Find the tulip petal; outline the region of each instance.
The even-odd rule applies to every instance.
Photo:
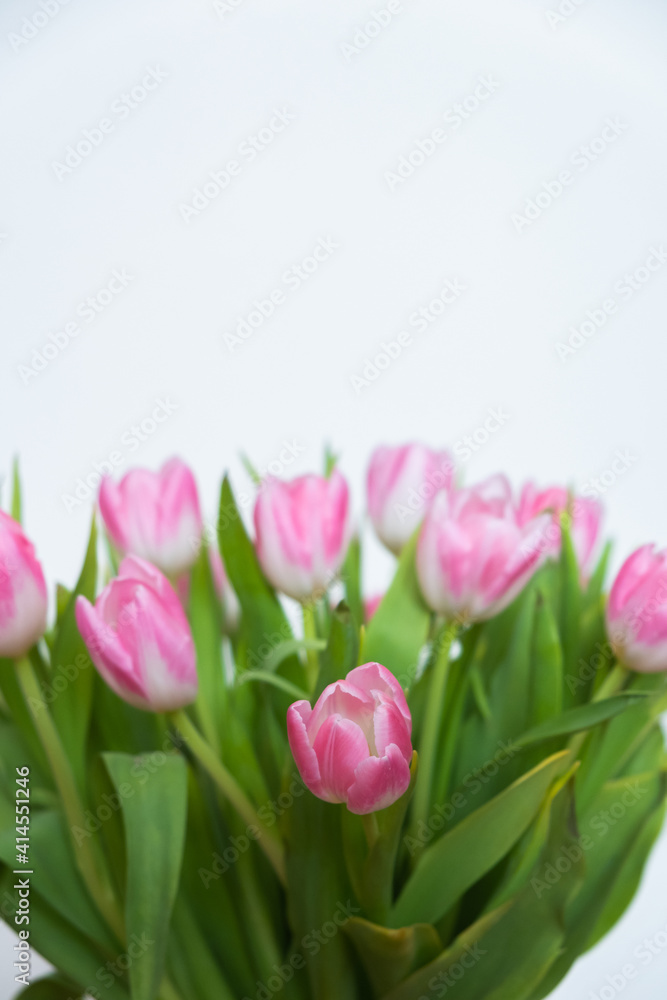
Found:
[[[307,725],[312,713],[311,707],[308,701],[302,700],[291,704],[287,712],[287,731],[291,751],[303,781],[313,794],[320,796],[322,784],[318,760],[307,733]]]
[[[367,739],[357,723],[334,714],[326,719],[316,736],[313,746],[318,760],[322,783],[320,796],[331,802],[346,802],[349,788],[355,779],[355,772],[358,765],[370,755]]]
[[[386,696],[381,696],[382,700],[376,709],[374,715],[374,741],[376,754],[381,757],[387,752],[387,748],[391,745],[397,746],[408,764],[412,757],[411,726],[405,719],[396,703],[386,698]]]
[[[75,605],[75,615],[79,631],[87,647],[94,665],[106,683],[120,697],[136,707],[144,709],[148,707],[148,695],[142,678],[134,667],[130,656],[123,646],[116,630],[101,617],[97,609],[84,596],[78,595]]]
[[[410,767],[400,749],[394,744],[390,744],[386,749],[385,755],[381,757],[370,757],[359,764],[356,770],[354,782],[349,788],[347,801],[348,809],[353,813],[363,815],[388,807],[405,793],[410,783]]]
[[[411,731],[411,714],[409,710],[403,689],[394,674],[381,664],[376,662],[369,662],[355,668],[347,674],[346,681],[372,696],[376,691],[387,695],[395,702],[403,717],[409,725]]]

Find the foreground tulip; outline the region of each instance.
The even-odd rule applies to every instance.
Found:
[[[324,592],[342,565],[347,549],[351,533],[348,483],[336,469],[329,478],[313,475],[306,475],[287,482],[268,477],[262,484],[254,510],[257,554],[265,575],[275,588],[302,602]]]
[[[634,552],[623,564],[610,591],[606,612],[607,625],[610,638],[619,658],[627,667],[640,672],[654,672],[667,670],[667,551],[658,552],[654,545],[645,545]]]
[[[588,573],[600,531],[602,510],[600,505],[594,498],[572,497],[564,487],[551,487],[540,491],[533,483],[528,482],[523,488],[518,507],[518,522],[523,526],[535,517],[545,512],[551,513],[552,517],[544,532],[544,550],[548,556],[558,556],[561,546],[561,517],[566,513],[570,515],[569,528],[573,545],[582,574]]]
[[[323,692],[313,708],[304,700],[293,703],[286,714],[290,747],[304,783],[317,797],[332,803],[346,803],[349,810],[357,814],[366,814],[388,807],[405,792],[410,782],[411,740],[411,716],[401,687],[389,670],[377,663],[368,663],[352,670],[345,679],[329,685]]]
[[[436,452],[420,444],[409,444],[399,447],[378,447],[371,457],[367,478],[367,496],[369,513],[377,535],[386,547],[398,555],[416,529],[437,492],[451,486],[454,468],[453,460],[447,452]]]
[[[28,540],[19,524],[7,514],[0,511],[0,656],[15,658],[23,656],[44,632],[46,626],[47,604],[47,589],[41,566],[35,556],[33,544]]]
[[[75,609],[77,624],[94,664],[105,681],[120,697],[135,707],[156,712],[171,711],[193,702],[197,693],[197,678],[194,645],[188,622],[178,597],[170,583],[154,566],[136,557],[128,556],[121,563],[119,573],[98,596],[94,606],[83,595],[77,598]]]
[[[196,560],[202,529],[202,520],[196,485],[192,472],[180,459],[172,458],[156,473],[143,469],[130,470],[117,485],[110,477],[104,479],[100,488],[99,501],[100,511],[112,541],[122,554],[136,555],[151,562],[169,575],[175,576],[186,571]]]
[[[520,526],[509,484],[504,476],[496,476],[475,487],[438,494],[424,521],[417,548],[417,573],[423,595],[428,605],[440,615],[465,621],[478,621],[490,618],[508,606],[519,593],[546,557],[542,540],[549,514],[535,518]]]

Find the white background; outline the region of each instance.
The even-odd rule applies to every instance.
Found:
[[[482,427],[490,408],[502,407],[508,418],[462,469],[468,480],[503,468],[513,477],[591,486],[620,450],[629,455],[624,472],[606,474],[607,528],[617,538],[616,558],[649,539],[665,544],[664,329],[667,265],[626,301],[613,288],[667,238],[665,115],[667,10],[662,0],[582,0],[557,22],[558,0],[404,0],[388,26],[357,51],[342,48],[385,2],[241,0],[234,6],[199,0],[72,0],[35,31],[23,19],[40,10],[37,0],[4,0],[0,14],[3,136],[0,263],[3,298],[2,437],[0,467],[6,477],[14,453],[21,455],[27,526],[51,579],[73,583],[83,555],[92,502],[67,499],[111,452],[120,452],[119,474],[134,463],[154,467],[175,452],[192,462],[211,517],[222,471],[229,466],[240,489],[249,487],[237,455],[244,449],[260,469],[277,459],[286,440],[303,449],[285,475],[319,467],[325,441],[339,452],[362,515],[364,464],[373,445],[415,439],[450,446]],[[627,1000],[664,997],[667,953],[644,967],[633,950],[667,926],[667,836],[662,836],[634,905],[614,932],[577,966],[554,996],[587,999],[630,961],[641,973],[621,991]],[[351,380],[448,280],[458,279],[466,290],[370,384],[355,388]],[[339,247],[248,339],[232,350],[224,337],[273,289],[286,289],[282,274],[307,256],[322,237]],[[411,176],[391,189],[386,175],[437,126],[447,138]],[[242,170],[197,216],[185,221],[182,208],[232,158]],[[59,180],[55,166],[105,116],[115,124],[101,144]],[[555,348],[611,296],[620,308],[563,360]],[[80,303],[106,286],[115,268],[133,278],[91,324],[76,312]],[[514,216],[565,168],[573,182],[519,232]],[[245,139],[269,125],[277,108],[295,117],[251,163],[238,149]],[[576,150],[601,135],[608,117],[622,122],[622,133],[584,171],[571,162]],[[492,78],[494,91],[457,129],[444,113],[474,93],[481,77]],[[111,106],[155,68],[167,77],[123,118]],[[392,562],[371,539],[365,568],[368,591],[383,587]],[[148,418],[160,397],[177,407],[139,446],[131,428]],[[36,353],[75,319],[81,331],[40,370]],[[0,937],[0,997],[12,996],[11,939]]]

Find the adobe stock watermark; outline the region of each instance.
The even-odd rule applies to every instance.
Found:
[[[561,0],[556,7],[545,12],[546,19],[552,30],[558,29],[559,25],[567,21],[588,0]]]
[[[420,333],[424,332],[444,314],[468,288],[459,278],[449,278],[444,280],[439,292],[427,303],[416,308],[409,316],[406,329],[401,330],[394,339],[380,342],[378,353],[366,358],[360,373],[350,375],[350,382],[357,395],[374,383],[414,342],[413,330]]]
[[[220,19],[224,19],[228,14],[232,13],[245,3],[245,0],[213,0],[213,7]]]
[[[17,31],[9,33],[7,37],[9,45],[16,52],[35,38],[57,15],[63,7],[69,4],[71,0],[40,0],[38,6],[32,13],[22,19],[21,26]]]
[[[638,461],[638,456],[634,455],[627,449],[618,449],[607,467],[596,475],[591,477],[582,484],[579,491],[582,496],[594,499],[598,499],[606,494]]]
[[[662,956],[667,949],[667,924],[649,937],[645,937],[641,944],[634,948],[633,955],[639,962],[626,962],[619,971],[613,974],[605,976],[605,985],[597,992],[590,992],[587,1000],[612,1000],[623,991],[630,981],[637,979],[641,973],[642,969],[652,964],[656,957]]]
[[[103,986],[105,991],[112,987],[117,980],[126,976],[128,971],[134,962],[146,953],[156,942],[144,932],[140,935],[133,933],[127,944],[126,951],[119,955],[112,961],[108,961],[96,970],[96,980]],[[95,1000],[101,1000],[109,994],[100,992],[100,986],[87,984],[84,988],[86,998],[91,997]],[[72,996],[67,1000],[76,1000]]]
[[[314,957],[337,935],[351,917],[361,913],[361,909],[355,905],[348,898],[347,903],[338,902],[332,916],[318,928],[312,929],[303,936],[288,961],[281,965],[273,965],[273,975],[267,978],[265,983],[258,980],[252,997],[246,995],[241,1000],[272,1000],[294,976],[296,972],[306,968],[308,957]]]
[[[83,814],[83,826],[71,826],[71,833],[78,847],[85,840],[94,836],[123,806],[123,802],[135,795],[136,791],[135,785],[129,782],[122,782],[112,794],[104,793],[94,810],[87,809]],[[162,748],[152,752],[148,752],[136,757],[130,773],[138,785],[143,786],[161,769],[169,758],[180,752],[185,743],[185,738],[179,733],[170,732],[162,744]]]
[[[179,213],[186,224],[199,217],[219,196],[222,192],[228,189],[234,179],[241,175],[245,167],[255,160],[260,154],[272,145],[276,138],[288,128],[297,116],[287,108],[283,107],[275,109],[269,121],[255,133],[249,134],[238,145],[235,157],[229,159],[219,169],[210,171],[206,180],[193,190],[190,201],[180,203],[178,207]]]
[[[257,825],[249,824],[245,829],[244,833],[236,837],[230,836],[221,853],[216,851],[212,855],[210,868],[198,868],[198,874],[205,889],[210,887],[211,882],[216,881],[229,870],[250,847],[253,842],[257,842],[264,832]],[[266,828],[271,828],[285,812],[291,808],[295,800],[305,794],[305,786],[298,774],[294,774],[288,789],[280,793],[276,800],[270,800],[257,810],[257,815]]]
[[[501,768],[517,755],[520,748],[511,742],[498,741],[498,748],[492,757],[466,774],[462,781],[458,790],[454,792],[447,802],[436,805],[433,811],[426,821],[420,820],[414,835],[406,835],[403,842],[412,857],[430,842],[436,834],[444,829],[445,825],[451,821],[457,812],[468,804],[469,799],[477,795],[488,782],[499,773]],[[467,797],[460,788],[464,788],[470,793]]]
[[[143,104],[151,93],[155,91],[168,78],[168,74],[158,66],[148,67],[140,80],[129,91],[124,91],[113,101],[107,114],[99,119],[95,125],[81,130],[81,137],[66,147],[62,160],[52,160],[51,167],[59,182],[71,174],[98,148],[103,144],[111,133],[115,132],[117,125],[131,116],[133,112]]]
[[[331,258],[340,245],[331,235],[320,238],[309,254],[283,272],[280,285],[272,289],[265,297],[255,299],[250,310],[238,317],[235,327],[230,331],[226,331],[223,335],[224,342],[231,353],[243,346],[288,299],[289,295],[297,291],[319,271],[323,263]]]
[[[402,0],[388,0],[385,6],[373,11],[371,15],[364,23],[357,25],[349,41],[340,42],[339,48],[346,63],[350,63],[381,35],[392,22],[395,16],[404,11]]]
[[[569,327],[569,336],[566,341],[560,341],[555,344],[555,350],[561,361],[566,362],[572,357],[605,326],[610,318],[619,313],[624,305],[649,283],[655,274],[662,269],[667,260],[667,251],[662,244],[658,246],[651,246],[647,255],[639,265],[630,271],[626,271],[623,276],[614,283],[612,290],[614,294],[607,297],[595,308],[587,310],[584,320]]]
[[[134,279],[134,275],[130,274],[126,268],[113,269],[111,276],[103,287],[81,301],[74,310],[77,318],[66,323],[61,329],[49,334],[47,342],[39,348],[32,348],[30,362],[17,366],[17,372],[26,386],[43,371],[81,334],[86,326],[90,326],[120,296]]]
[[[521,234],[525,229],[530,227],[573,185],[577,178],[587,171],[591,165],[597,162],[630,126],[617,117],[607,119],[599,134],[577,148],[568,159],[568,167],[560,170],[556,177],[543,182],[539,191],[525,201],[522,212],[516,212],[511,215],[511,221],[517,233]]]
[[[78,477],[70,492],[61,493],[60,498],[68,514],[95,498],[97,490],[103,477],[111,475],[125,464],[131,456],[145,443],[150,440],[157,431],[179,408],[180,404],[173,402],[169,396],[156,398],[150,411],[139,421],[130,426],[120,437],[119,446],[115,448],[104,458],[94,463],[92,469]]]
[[[452,962],[446,969],[431,977],[428,982],[429,995],[421,995],[415,1000],[430,1000],[431,996],[443,997],[463,979],[467,971],[474,967],[487,953],[477,942],[475,944],[467,945],[456,961]]]
[[[610,808],[595,813],[588,821],[587,826],[596,836],[586,831],[582,833],[570,843],[562,846],[558,855],[554,860],[543,865],[538,874],[532,878],[530,884],[538,899],[549,890],[583,858],[584,854],[592,850],[607,833],[621,821],[630,809],[648,793],[648,789],[635,780],[630,779],[624,783],[624,790]]]
[[[408,153],[400,156],[393,170],[385,171],[384,178],[391,192],[395,191],[397,187],[401,186],[421,167],[428,161],[447,140],[450,134],[454,133],[485,104],[500,88],[500,84],[491,73],[478,78],[478,82],[471,92],[460,101],[445,110],[442,116],[443,125],[436,126],[427,135],[416,140]]]

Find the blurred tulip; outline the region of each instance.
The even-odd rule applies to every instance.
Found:
[[[122,554],[136,555],[149,561],[171,576],[176,576],[190,568],[196,559],[202,532],[202,520],[196,485],[192,472],[180,459],[174,458],[164,464],[158,473],[143,469],[130,470],[117,484],[108,477],[103,479],[99,494],[99,507],[108,532],[114,544]]]
[[[600,531],[602,514],[601,505],[594,498],[572,497],[564,487],[551,487],[540,491],[531,481],[523,487],[518,507],[518,518],[520,525],[524,526],[533,518],[544,512],[550,513],[552,517],[544,532],[544,550],[546,555],[557,557],[561,547],[561,519],[564,514],[570,514],[569,528],[578,563],[583,576],[588,573]]]
[[[23,656],[45,631],[47,611],[47,590],[42,568],[35,556],[34,547],[24,534],[20,524],[0,510],[0,656],[15,658]]]
[[[378,447],[372,455],[367,476],[367,496],[369,513],[377,535],[387,548],[398,555],[423,518],[434,497],[439,490],[449,488],[452,484],[454,465],[452,458],[446,451],[436,452],[420,444],[408,444],[400,447]]]
[[[306,475],[287,482],[268,477],[261,485],[254,511],[257,554],[265,575],[275,588],[300,601],[305,601],[324,592],[341,566],[346,554],[351,532],[348,484],[338,471],[334,470],[329,478],[313,475]]]
[[[121,563],[118,576],[110,582],[98,597],[94,606],[83,595],[77,598],[75,609],[77,624],[94,664],[105,681],[120,697],[135,707],[156,712],[171,711],[195,701],[198,686],[194,645],[188,622],[176,592],[166,578],[152,565],[137,557],[128,556]]]
[[[616,653],[625,666],[640,672],[654,672],[667,670],[667,551],[657,552],[655,545],[645,545],[634,552],[623,564],[610,591],[606,612],[608,632]]]
[[[438,494],[424,521],[417,548],[417,574],[423,595],[428,605],[440,615],[465,621],[477,621],[490,618],[508,606],[519,593],[545,558],[542,539],[550,515],[543,515],[529,520],[525,526],[520,526],[509,483],[504,476],[495,476],[475,487]]]
[[[411,716],[402,690],[396,678],[379,663],[367,663],[352,670],[345,679],[328,685],[312,708],[306,700],[291,704],[287,714],[288,737],[293,755],[305,784],[318,797],[329,802],[345,802],[350,811],[357,814],[366,814],[388,807],[406,791],[410,783],[411,739]]]

